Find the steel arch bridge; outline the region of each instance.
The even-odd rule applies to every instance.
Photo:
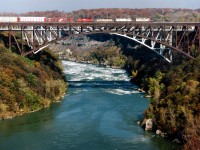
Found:
[[[89,34],[97,34],[101,33],[114,35],[123,37],[134,41],[146,47],[159,55],[169,62],[173,62],[172,52],[173,50],[193,60],[196,55],[200,54],[200,23],[173,23],[165,22],[161,23],[141,22],[140,23],[136,22],[114,22],[112,23],[0,23],[0,32],[7,31],[9,40],[9,48],[11,48],[12,44],[16,44],[18,48],[21,55],[25,56],[31,53],[35,54],[47,47],[52,43],[63,39],[72,35]],[[24,51],[24,45],[28,45],[29,50]],[[16,33],[20,33],[20,37],[16,38]]]

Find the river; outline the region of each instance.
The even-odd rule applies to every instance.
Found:
[[[142,118],[143,111],[148,107],[149,100],[145,98],[143,94],[133,89],[137,87],[129,82],[129,78],[124,70],[99,67],[92,65],[63,61],[65,69],[66,77],[68,81],[68,89],[67,94],[62,102],[51,105],[51,107],[33,113],[20,116],[10,120],[4,120],[0,121],[0,150],[170,150],[175,148],[176,146],[162,138],[155,136],[154,133],[145,131],[137,125],[137,121]]]

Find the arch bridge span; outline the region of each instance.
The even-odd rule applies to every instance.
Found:
[[[200,23],[171,23],[165,22],[161,23],[141,22],[142,23],[134,22],[122,22],[118,23],[114,22],[115,23],[0,23],[0,32],[6,31],[8,34],[8,45],[11,49],[12,44],[16,44],[19,50],[20,54],[25,56],[31,53],[35,54],[48,46],[52,43],[63,39],[72,35],[89,34],[95,34],[102,33],[114,35],[123,37],[134,41],[144,46],[153,51],[162,57],[169,62],[173,62],[172,51],[175,51],[191,59],[200,54]],[[24,45],[28,45],[29,49],[25,51]]]

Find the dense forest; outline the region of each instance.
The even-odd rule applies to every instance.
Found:
[[[160,129],[172,136],[178,137],[182,141],[186,142],[185,149],[194,149],[194,150],[199,148],[200,140],[199,138],[200,134],[200,66],[200,56],[194,60],[188,61],[180,65],[171,68],[168,72],[164,73],[157,71],[154,76],[149,78],[145,78],[143,84],[147,87],[149,94],[154,96],[149,107],[146,111],[145,114],[147,118],[152,118],[155,122],[156,128]]]
[[[66,83],[62,73],[62,68],[61,63],[55,55],[51,51],[47,50],[43,51],[43,52],[36,56],[31,56],[28,58],[18,55],[14,53],[10,50],[5,47],[3,42],[1,40],[0,47],[0,119],[12,118],[12,117],[40,109],[49,106],[51,102],[59,101],[61,96],[65,93],[66,87]]]

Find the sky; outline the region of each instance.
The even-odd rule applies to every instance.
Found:
[[[82,9],[101,8],[184,8],[195,9],[200,8],[200,0],[1,0],[0,5],[1,3],[0,12],[1,12],[22,13],[32,11],[37,11],[56,10],[70,12],[76,10]]]

